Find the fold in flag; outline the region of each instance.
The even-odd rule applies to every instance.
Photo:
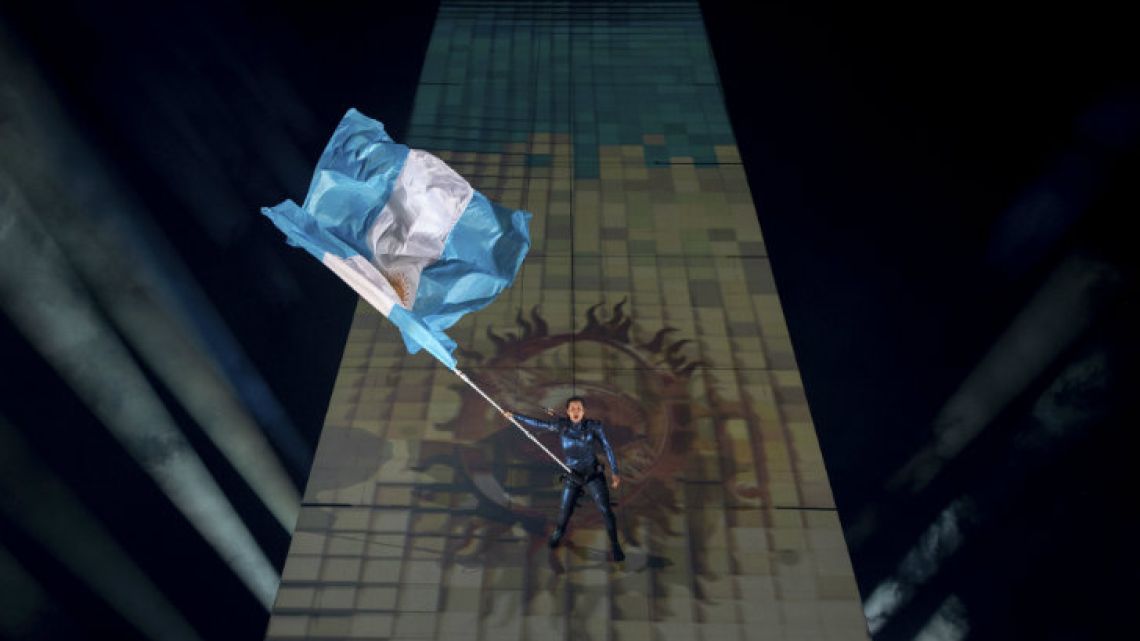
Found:
[[[444,332],[465,314],[483,308],[513,281],[529,248],[528,211],[506,209],[490,201],[435,155],[394,142],[380,123],[350,108],[333,134],[318,163],[302,207],[289,200],[262,210],[286,235],[288,242],[314,255],[399,328],[410,354],[425,349],[452,370],[457,366],[451,353],[457,345]]]

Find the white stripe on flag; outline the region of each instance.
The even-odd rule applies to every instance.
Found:
[[[321,261],[363,298],[386,317],[390,315],[391,308],[399,302],[399,296],[375,266],[358,254],[345,259],[326,252]]]
[[[373,251],[373,262],[386,279],[404,307],[409,309],[413,307],[422,271],[437,260],[443,252],[445,241],[472,198],[473,190],[469,183],[440,159],[425,151],[413,149],[409,152],[390,197],[368,233],[368,242]],[[380,310],[386,314],[391,305]]]

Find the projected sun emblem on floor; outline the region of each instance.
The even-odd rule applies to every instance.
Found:
[[[624,312],[625,300],[607,310],[601,302],[587,310],[585,327],[576,332],[552,334],[536,306],[526,318],[520,309],[516,319],[517,330],[500,334],[488,327],[487,335],[496,350],[490,356],[474,351],[460,351],[461,367],[493,397],[518,413],[545,417],[544,406],[561,411],[566,399],[574,394],[586,398],[587,415],[603,420],[619,461],[623,483],[621,491],[613,494],[624,539],[636,543],[634,532],[647,519],[667,533],[669,515],[679,511],[677,481],[693,454],[694,415],[709,413],[696,405],[689,388],[694,373],[708,364],[685,355],[691,340],[678,339],[674,328],[664,327],[639,340],[632,316]],[[557,512],[557,466],[465,385],[456,385],[462,400],[456,417],[439,426],[455,433],[452,442],[421,442],[419,469],[439,464],[456,467],[456,484],[465,484],[477,499],[476,516],[454,540],[454,551],[463,548],[481,554],[487,542],[501,537],[518,525],[536,542],[544,539]],[[573,522],[574,528],[600,528],[600,518],[594,509],[580,509]],[[561,451],[556,435],[540,434],[539,439],[557,454]]]

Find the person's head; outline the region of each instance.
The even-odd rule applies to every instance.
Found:
[[[566,403],[566,411],[568,416],[572,421],[577,422],[581,421],[584,416],[584,401],[581,397],[573,396],[568,399]]]

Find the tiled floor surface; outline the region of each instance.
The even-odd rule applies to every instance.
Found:
[[[444,2],[430,43],[407,144],[435,152],[492,199],[533,212],[534,246],[516,283],[491,306],[464,319],[449,333],[462,347],[459,366],[517,413],[538,414],[574,393],[587,397],[588,414],[604,419],[623,468],[624,486],[613,495],[628,559],[621,567],[608,562],[600,520],[586,499],[574,517],[568,545],[552,553],[544,544],[557,510],[556,468],[448,371],[425,354],[407,355],[396,330],[363,302],[357,309],[267,635],[271,639],[641,640],[866,639],[861,604],[749,191],[728,121],[696,2],[492,3]]]

